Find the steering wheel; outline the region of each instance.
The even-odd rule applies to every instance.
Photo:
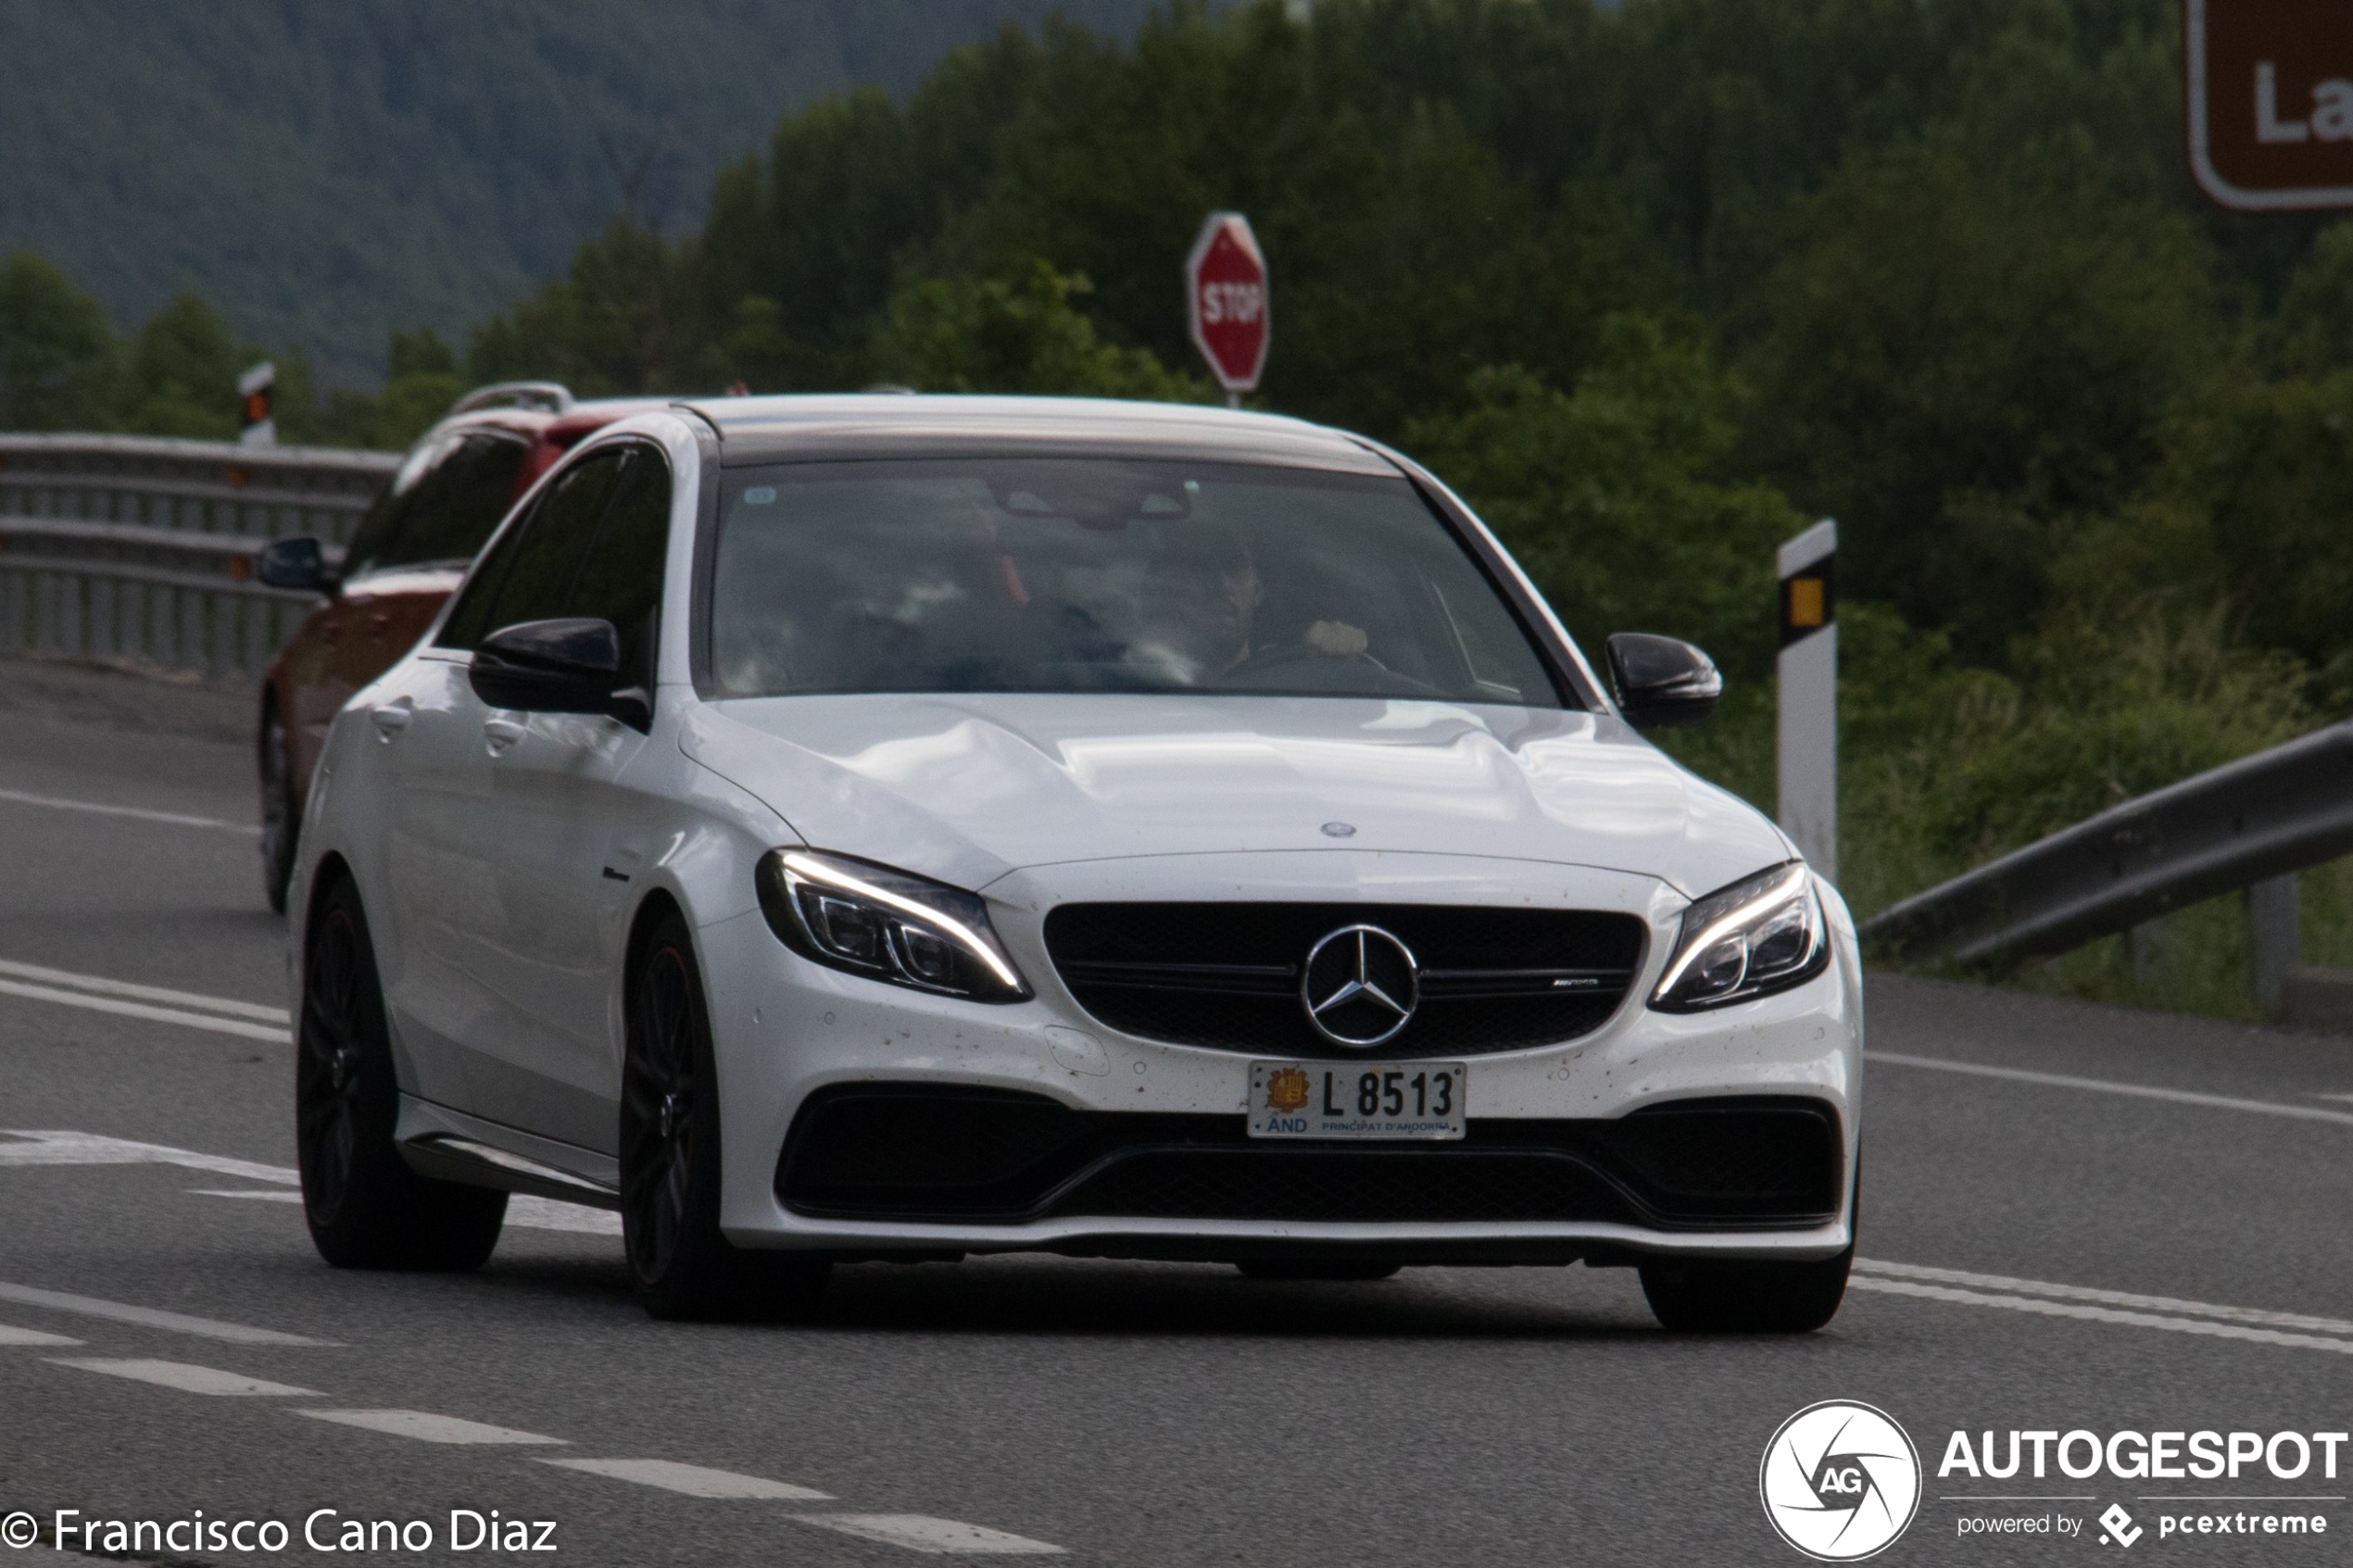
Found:
[[[1301,644],[1288,643],[1255,651],[1225,672],[1227,679],[1276,670],[1290,665],[1307,662],[1339,662],[1366,667],[1390,681],[1422,692],[1435,692],[1438,688],[1424,681],[1401,674],[1366,651],[1339,654],[1330,653]]]

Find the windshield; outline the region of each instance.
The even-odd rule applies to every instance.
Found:
[[[1457,539],[1405,480],[1234,464],[1041,458],[796,464],[731,471],[724,489],[710,629],[714,676],[730,696],[868,692],[1187,692],[1390,697],[1559,708],[1563,702],[1519,623]]]

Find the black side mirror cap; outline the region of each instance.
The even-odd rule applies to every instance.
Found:
[[[610,716],[644,732],[651,726],[651,699],[643,685],[622,684],[619,633],[610,621],[588,618],[564,618],[518,623],[496,631],[475,648],[469,681],[477,696],[490,707],[530,712],[572,713]]]
[[[1649,633],[1621,633],[1608,637],[1608,660],[1617,705],[1628,722],[1640,729],[1696,723],[1710,715],[1723,694],[1723,681],[1716,665],[1703,650],[1679,639]]]
[[[315,537],[300,536],[276,540],[262,547],[255,557],[254,572],[258,581],[271,587],[308,592],[333,593],[336,583],[327,566],[321,543]]]

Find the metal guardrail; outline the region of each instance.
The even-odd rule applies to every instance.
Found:
[[[2353,853],[2353,721],[2326,728],[2127,802],[1889,908],[1863,925],[1862,935],[1875,951],[1895,959],[1946,957],[1967,963],[1998,964],[2064,952],[2094,939],[2124,931],[2177,909]]]
[[[401,458],[397,454],[325,448],[244,446],[228,443],[84,434],[0,434],[0,652],[137,660],[167,669],[257,675],[317,601],[316,596],[269,588],[252,579],[254,556],[272,538],[305,533],[327,542],[331,559]]]

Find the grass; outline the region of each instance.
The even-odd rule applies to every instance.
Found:
[[[2249,975],[2250,924],[2244,894],[2231,893],[2177,911],[2131,933],[2102,938],[2065,954],[1985,978],[2018,989],[2104,1003],[2252,1022],[2262,1022]],[[1859,923],[1894,901],[1968,870],[1972,862],[1939,851],[1932,810],[1903,763],[1857,746],[1851,734],[1842,749],[1840,887]],[[1775,793],[1772,693],[1768,682],[1736,685],[1708,724],[1658,735],[1661,746],[1687,766],[1770,812]],[[2309,868],[2298,879],[2304,964],[2353,968],[2353,859]],[[1950,972],[1934,965],[1897,966],[1923,972]]]

